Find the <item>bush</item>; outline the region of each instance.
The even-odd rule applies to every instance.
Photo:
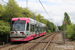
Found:
[[[0,20],[0,35],[7,34],[9,34],[10,30],[10,27],[9,23],[2,20]]]
[[[51,33],[51,31],[49,30],[46,32]]]
[[[73,25],[68,25],[66,30],[65,33],[67,34],[65,34],[67,38],[71,40],[75,40],[75,24],[71,24]]]

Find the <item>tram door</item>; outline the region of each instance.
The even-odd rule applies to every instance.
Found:
[[[37,37],[37,25],[35,23],[35,37]]]
[[[30,24],[30,33],[33,34],[34,34],[34,25]]]
[[[42,27],[42,30],[44,36],[44,27]]]
[[[34,34],[34,25],[32,25],[32,34]]]
[[[26,35],[29,36],[30,32],[29,27],[30,29],[29,24],[30,23],[27,23],[26,28]]]
[[[38,36],[40,36],[40,26],[38,26]]]

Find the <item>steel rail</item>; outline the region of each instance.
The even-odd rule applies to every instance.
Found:
[[[12,50],[15,49],[20,46],[26,43],[22,43],[14,47],[8,49],[8,50]]]
[[[49,45],[55,36],[56,34],[49,40],[49,41],[45,47],[44,50],[46,50]]]
[[[53,35],[53,33],[47,36],[41,40],[40,39],[37,43],[28,48],[27,49],[27,50],[31,50],[31,48],[32,48],[38,44],[39,43],[41,42],[39,41],[41,41],[52,35]]]

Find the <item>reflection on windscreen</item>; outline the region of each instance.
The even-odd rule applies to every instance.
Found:
[[[24,31],[25,29],[25,21],[12,21],[12,31]]]

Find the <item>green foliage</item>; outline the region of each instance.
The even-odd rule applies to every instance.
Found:
[[[65,35],[68,39],[73,40],[75,40],[75,24],[72,24],[69,16],[66,11],[64,14],[64,17],[65,25],[64,25],[60,26],[59,27],[60,30],[64,31],[63,28],[64,30],[64,26],[65,26]]]
[[[71,21],[69,15],[68,16],[67,12],[65,12],[64,15],[65,27],[65,29],[67,29],[67,25],[71,25]]]
[[[63,31],[63,24],[62,26],[58,26],[59,30],[62,31]]]
[[[8,2],[5,9],[6,9],[4,12],[2,17],[4,17],[2,19],[6,21],[10,21],[11,19],[12,18],[21,16],[21,9],[14,0],[8,0]]]
[[[69,16],[66,11],[64,14],[64,17],[65,15],[64,20],[66,20],[66,22],[69,26],[71,23],[71,21]]]
[[[10,26],[9,23],[2,20],[0,20],[0,35],[3,34],[9,34],[10,30]]]
[[[71,24],[71,21],[69,16],[65,11],[64,15],[65,15],[64,19],[65,23],[65,28],[66,32],[65,33],[67,34],[65,34],[67,38],[71,40],[75,40],[75,24]]]
[[[69,38],[71,40],[75,40],[75,24],[71,24],[73,25],[68,25],[66,30],[65,33],[67,34],[65,34],[67,38]]]
[[[56,32],[56,26],[54,26],[53,31],[54,32]]]
[[[3,8],[1,4],[0,5],[0,19],[2,15],[2,12]]]
[[[66,30],[68,25],[72,25],[71,24],[70,16],[66,13],[68,12],[65,12],[64,15],[65,26],[65,30]],[[59,25],[59,29],[63,31],[64,25],[60,26]],[[63,23],[62,22],[62,24],[63,24]]]
[[[59,30],[62,30],[62,27],[60,26],[58,26]]]
[[[51,33],[51,31],[49,30],[46,32]]]
[[[37,21],[42,22],[44,21],[42,21],[44,17],[42,16],[40,15],[42,14],[39,14],[35,17]]]
[[[56,32],[56,27],[53,22],[47,21],[47,30],[50,30],[52,32]]]
[[[29,10],[26,8],[22,8],[21,10],[23,11],[21,12],[24,17],[29,17],[33,19],[34,19],[34,13]]]

